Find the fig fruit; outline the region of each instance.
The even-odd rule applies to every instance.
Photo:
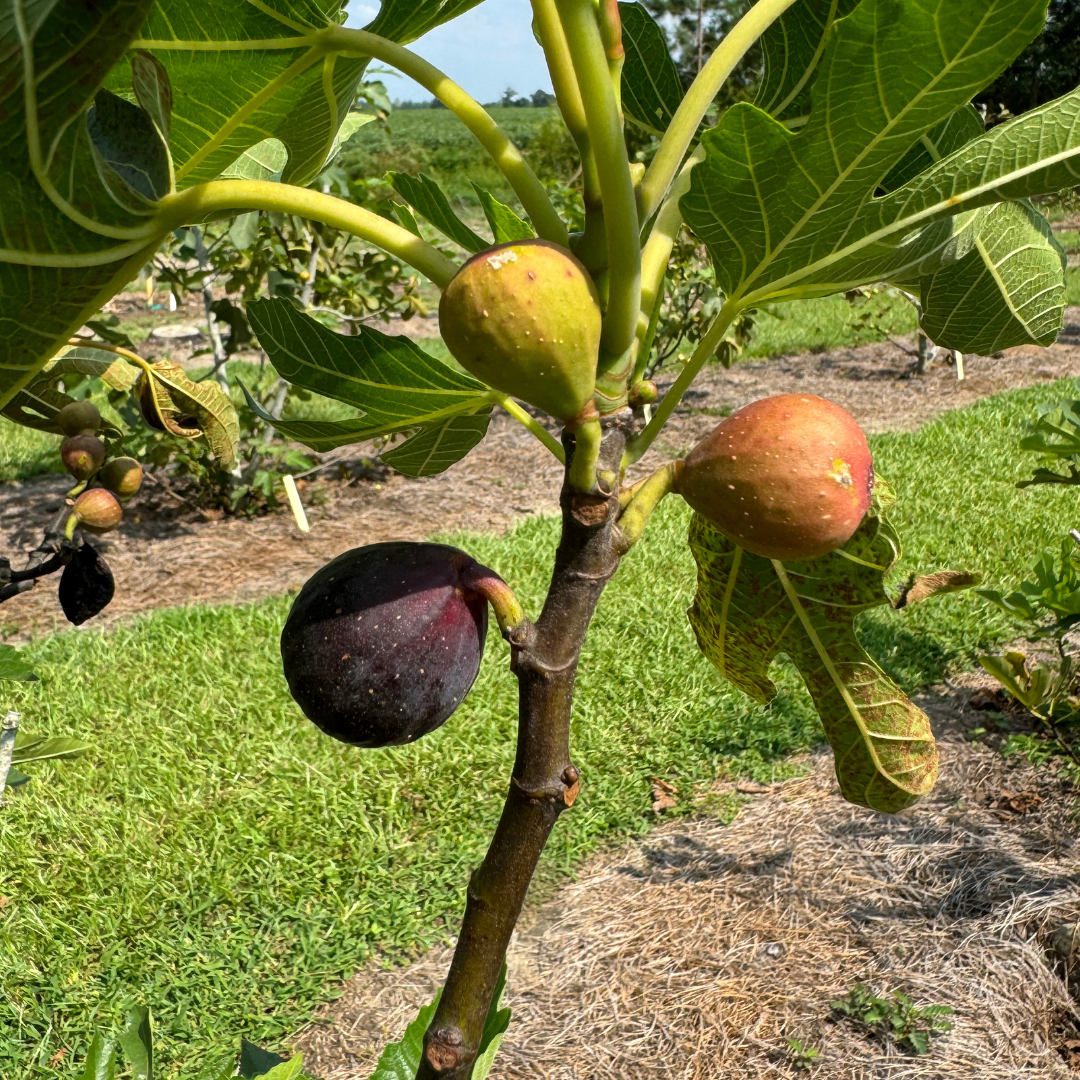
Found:
[[[60,580],[58,594],[62,610],[69,621],[75,625],[80,625],[101,612],[112,600],[115,590],[115,583],[111,570],[92,545],[85,540],[64,569]]]
[[[870,507],[874,468],[866,437],[852,416],[833,402],[813,395],[783,394],[756,401],[729,416],[691,451],[678,478],[677,489],[690,505],[735,543],[755,554],[774,560],[789,561],[818,557],[843,545],[854,533]]]
[[[458,707],[477,677],[487,630],[487,601],[462,586],[462,572],[477,566],[466,553],[440,544],[389,542],[353,549],[334,559],[308,580],[294,602],[280,638],[284,672],[292,695],[307,717],[327,734],[349,744],[370,748],[410,742],[440,727]]]
[[[67,471],[78,481],[87,480],[100,469],[105,459],[105,448],[100,439],[90,433],[68,437],[61,443],[60,456]]]
[[[76,401],[70,403],[59,410],[56,420],[62,432],[69,437],[84,434],[94,434],[99,431],[102,425],[102,419],[99,411],[93,403],[88,401]]]
[[[136,460],[128,456],[110,460],[101,470],[98,477],[99,482],[123,501],[130,499],[139,491],[143,477],[142,465]]]
[[[121,505],[111,492],[103,488],[92,488],[82,493],[75,501],[72,512],[76,518],[79,526],[85,530],[96,533],[105,533],[113,530],[119,525],[123,514]]]
[[[522,240],[496,246],[470,258],[447,286],[440,303],[440,330],[448,348],[465,369],[494,388],[526,402],[559,419],[572,422],[590,402],[594,391],[601,330],[601,314],[598,293],[585,267],[566,249],[544,240]]]

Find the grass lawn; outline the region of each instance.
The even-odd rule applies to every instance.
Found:
[[[7,693],[29,733],[78,735],[98,748],[90,758],[34,769],[34,780],[0,815],[0,1075],[6,1080],[69,1078],[96,1024],[112,1022],[126,1003],[143,1000],[153,1007],[161,1035],[161,1077],[191,1076],[214,1046],[232,1051],[241,1035],[278,1047],[342,978],[378,954],[403,957],[455,928],[469,872],[481,857],[498,813],[512,759],[516,700],[505,645],[493,634],[479,681],[462,708],[442,730],[412,746],[365,752],[333,743],[300,717],[280,676],[276,641],[290,600],[281,598],[239,608],[163,610],[111,632],[67,632],[31,646],[44,680]],[[669,502],[606,593],[582,659],[573,752],[584,773],[583,795],[557,828],[544,861],[549,882],[600,844],[650,827],[650,776],[674,780],[684,800],[725,770],[765,776],[784,769],[784,755],[819,741],[820,727],[794,671],[779,665],[780,696],[767,710],[727,687],[697,652],[685,614],[694,584],[683,504]],[[1075,391],[1065,384],[1002,395],[939,420],[920,431],[874,438],[877,465],[901,496],[894,515],[906,538],[904,569],[979,568],[991,582],[1011,582],[1076,520],[1076,493],[1066,489],[1015,490],[1022,468],[1014,443],[1036,403]],[[976,647],[1008,637],[1008,625],[976,597],[961,594],[901,614],[884,610],[866,616],[861,633],[876,657],[910,689],[940,678],[948,666],[969,664]],[[530,518],[506,538],[466,537],[457,541],[507,576],[534,613],[546,581],[557,523]],[[69,1056],[55,1069],[48,1062],[64,1046]]]

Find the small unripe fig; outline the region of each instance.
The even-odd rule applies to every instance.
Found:
[[[111,491],[123,501],[130,499],[139,491],[143,477],[142,465],[136,460],[128,456],[110,460],[101,470],[97,480],[106,488]]]
[[[75,501],[72,511],[76,518],[79,526],[85,530],[95,533],[106,533],[116,528],[121,521],[123,513],[121,505],[111,492],[103,488],[91,488],[80,495]]]
[[[105,459],[105,446],[95,435],[83,434],[66,438],[61,444],[60,455],[66,469],[78,481],[87,480],[100,469]]]
[[[462,574],[477,565],[465,552],[440,544],[391,542],[350,550],[323,567],[304,586],[292,606],[280,640],[284,671],[292,695],[307,717],[329,736],[360,747],[377,747],[410,742],[438,728],[458,707],[477,677],[487,629],[487,601],[463,587]]]
[[[99,410],[91,401],[74,401],[63,407],[58,413],[56,419],[63,433],[67,436],[75,436],[86,433],[94,434],[101,429],[102,419]]]
[[[634,410],[656,401],[659,393],[656,383],[650,380],[641,380],[633,385],[630,389],[628,397],[628,403]]]
[[[115,582],[109,567],[90,543],[84,539],[82,545],[65,568],[61,576],[58,593],[62,609],[69,622],[80,625],[99,613],[111,602],[115,591]]]
[[[852,416],[833,402],[813,395],[785,394],[758,400],[729,416],[691,451],[679,476],[677,488],[689,504],[730,539],[752,553],[771,559],[787,561],[819,557],[841,546],[852,536],[870,507],[874,470],[866,437]]]
[[[587,270],[568,250],[547,241],[533,239],[499,245],[472,257],[447,286],[440,303],[440,330],[449,350],[465,369],[494,388],[530,404],[559,419],[571,422],[591,401],[594,390],[601,328],[599,297]]]

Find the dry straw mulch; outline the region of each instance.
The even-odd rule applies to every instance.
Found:
[[[906,1080],[912,1078],[1003,1080],[1070,1078],[1067,1044],[1078,1038],[1077,1017],[1062,964],[1048,959],[1045,942],[1056,927],[1080,917],[1080,852],[1074,842],[1075,794],[1051,772],[1004,760],[986,747],[964,742],[955,728],[942,744],[942,781],[932,798],[895,819],[841,801],[826,753],[808,759],[806,775],[753,795],[730,826],[708,817],[668,822],[642,840],[599,857],[536,910],[511,948],[508,1001],[515,1015],[492,1076],[506,1080],[699,1080],[807,1075],[822,1080]],[[404,971],[363,970],[297,1041],[313,1074],[331,1080],[368,1078],[383,1042],[398,1036],[419,1005],[429,999],[445,973],[449,952],[440,948]],[[831,1013],[830,1003],[861,979],[879,991],[903,990],[921,1004],[951,1005],[956,1027],[924,1056],[912,1057]],[[795,1073],[787,1047],[788,1037],[821,1049],[811,1073]],[[938,721],[957,712],[952,695],[922,702]]]

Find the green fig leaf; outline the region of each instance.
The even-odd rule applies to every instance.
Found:
[[[278,182],[281,178],[289,158],[288,151],[284,143],[274,137],[263,140],[248,148],[221,173],[221,179],[257,180]]]
[[[754,103],[759,108],[791,126],[804,122],[810,111],[810,90],[814,83],[829,35],[836,21],[853,11],[859,0],[798,0],[775,20],[761,37],[764,65],[763,76]]]
[[[492,246],[465,224],[453,211],[446,196],[435,181],[425,176],[413,177],[405,173],[391,172],[386,176],[396,192],[419,214],[450,239],[472,253],[477,253]]]
[[[83,1071],[79,1080],[115,1080],[116,1074],[116,1046],[111,1040],[106,1040],[101,1033],[96,1033],[88,1051]],[[10,772],[7,783],[11,784]]]
[[[12,766],[9,770],[6,781],[6,787],[11,788],[18,787],[30,782],[31,778]]]
[[[131,1009],[118,1036],[118,1041],[123,1050],[133,1080],[153,1080],[153,1044],[152,1021],[149,1008],[145,1006],[137,1006]]]
[[[923,311],[922,330],[933,342],[944,348],[985,355],[1023,344],[1050,345],[1063,328],[1067,293],[1065,278],[1067,258],[1042,214],[1027,202],[1002,202],[989,209],[973,249],[964,258],[922,279],[920,286]]]
[[[273,1052],[260,1047],[246,1039],[242,1039],[239,1066],[239,1076],[247,1080],[253,1080],[264,1075],[277,1066],[288,1061],[284,1057]]]
[[[167,145],[170,132],[173,97],[171,85],[166,69],[159,59],[146,51],[137,51],[131,59],[132,79],[132,88],[136,99],[143,110],[150,118],[161,137]]]
[[[0,643],[0,681],[37,681],[32,664],[24,658],[24,654],[12,646]]]
[[[980,114],[969,104],[957,110],[921,137],[889,173],[880,185],[883,190],[892,191],[904,185],[941,159],[955,152],[974,139],[985,133],[985,126]]]
[[[408,1026],[401,1040],[387,1045],[381,1054],[375,1070],[369,1080],[414,1080],[421,1058],[423,1047],[423,1037],[434,1015],[441,993],[441,989],[433,1001],[420,1009],[416,1017]]]
[[[758,557],[735,545],[697,514],[692,520],[689,543],[698,566],[698,589],[689,617],[702,651],[726,679],[763,704],[771,701],[777,691],[768,674],[771,661],[782,651],[793,661],[807,685],[834,753],[836,774],[844,799],[886,813],[896,813],[929,793],[937,776],[938,758],[928,719],[868,656],[855,635],[854,620],[860,613],[889,603],[882,580],[898,556],[898,543],[887,521],[871,512],[845,547],[821,558],[785,564]]]
[[[406,441],[380,454],[381,460],[406,476],[421,477],[439,474],[466,456],[485,436],[490,420],[490,409],[477,414],[454,416],[438,423],[423,427]]]
[[[622,75],[622,104],[627,117],[651,132],[661,135],[666,131],[683,99],[685,91],[677,69],[671,57],[663,30],[641,3],[619,3],[625,59]]]
[[[482,0],[383,0],[379,15],[364,29],[404,44],[415,40],[434,28],[463,14],[479,4]]]
[[[472,185],[478,197],[493,234],[495,244],[501,244],[535,237],[535,233],[531,225],[520,217],[509,207],[495,199],[491,194],[473,181]]]
[[[204,440],[221,468],[230,470],[235,463],[240,438],[238,414],[229,396],[212,380],[193,382],[180,365],[172,361],[160,360],[144,369],[139,380],[137,391],[144,415],[148,421],[180,438]]]
[[[119,195],[127,185],[106,160],[127,169],[120,142],[145,164],[164,149],[152,124],[142,132],[146,140],[125,141],[132,131],[105,123],[109,153],[104,156],[91,140],[87,116],[109,71],[130,47],[151,5],[151,0],[102,0],[89,5],[81,0],[60,0],[36,7],[24,20],[15,18],[10,0],[0,6],[0,142],[5,148],[0,160],[0,355],[0,409],[31,381],[35,372],[116,291],[133,278],[153,252],[165,231],[152,220],[153,207],[143,199]],[[28,114],[24,83],[28,61],[37,70]],[[162,181],[159,156],[154,166],[148,190],[156,190]]]
[[[282,1061],[261,1075],[262,1080],[303,1080],[303,1057],[299,1054],[289,1060]]]
[[[476,414],[498,402],[499,395],[468,375],[444,365],[407,338],[384,335],[366,326],[351,337],[337,334],[284,299],[253,301],[247,308],[251,326],[279,375],[294,385],[358,408],[362,415],[353,420],[320,422],[299,420],[279,421],[268,416],[249,396],[248,403],[258,415],[284,435],[318,450],[358,442],[390,433],[434,425],[463,414]]]
[[[171,88],[170,148],[179,189],[216,178],[249,149],[269,138],[279,141],[288,155],[281,174],[285,182],[303,185],[314,179],[333,155],[339,127],[349,112],[369,60],[326,52],[318,47],[319,33],[340,24],[341,0],[276,0],[272,3],[221,3],[210,0],[158,0],[152,5],[135,48],[155,57],[164,70]],[[131,91],[136,78],[129,59],[109,74],[108,87],[122,96]]]
[[[721,290],[740,307],[772,298],[822,295],[879,280],[903,280],[932,273],[972,250],[989,204],[1075,184],[1073,158],[1080,153],[1080,95],[1070,95],[974,139],[896,190],[877,198],[880,183],[922,137],[966,104],[974,92],[992,80],[1042,27],[1046,5],[1025,0],[991,0],[977,5],[951,0],[927,8],[917,0],[863,0],[850,15],[836,22],[828,34],[811,91],[812,108],[807,122],[794,133],[761,109],[744,103],[733,106],[703,138],[707,158],[693,170],[691,189],[680,201],[688,224],[710,249]]]
[[[127,361],[113,354],[90,346],[76,346],[62,354],[46,368],[35,385],[46,382],[52,383],[66,375],[74,373],[101,379],[110,389],[123,392],[131,391],[140,376],[139,369]]]
[[[492,1067],[499,1048],[508,1029],[511,1018],[511,1009],[501,1007],[506,983],[507,968],[505,962],[502,966],[485,1023],[477,1059],[473,1069],[472,1080],[486,1080]]]
[[[48,760],[70,759],[84,756],[92,750],[91,745],[69,737],[43,738],[31,738],[24,741],[21,734],[16,738],[13,761],[18,764],[25,764]]]

